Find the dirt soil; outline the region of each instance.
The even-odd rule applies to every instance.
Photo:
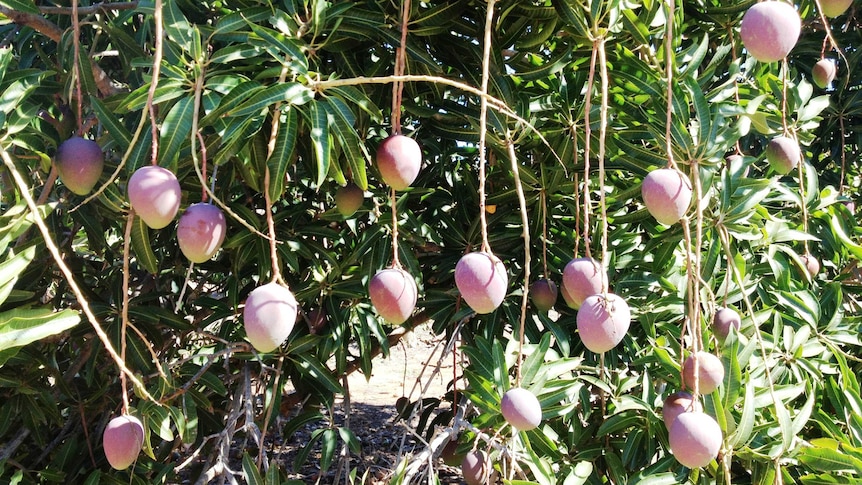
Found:
[[[311,423],[305,426],[288,439],[273,446],[274,457],[293,473],[289,476],[305,483],[350,483],[349,473],[356,472],[354,483],[381,484],[388,483],[396,467],[406,457],[414,456],[427,447],[421,439],[434,430],[429,425],[438,414],[451,408],[451,402],[442,400],[453,377],[454,362],[452,352],[440,359],[446,344],[445,337],[434,335],[428,325],[422,325],[403,337],[397,346],[392,347],[388,357],[379,356],[374,359],[372,374],[367,378],[358,371],[347,378],[350,397],[349,407],[342,399],[337,401],[332,419],[337,426],[349,427],[356,436],[361,448],[360,453],[350,452],[344,457],[343,441],[338,442],[332,467],[325,471],[320,469],[321,453],[319,445],[314,448],[303,466],[295,467],[293,462],[315,430],[327,425],[326,421]],[[426,421],[415,415],[412,420],[400,418],[396,405],[404,396],[412,403],[417,403],[424,398],[429,410]],[[434,464],[441,483],[460,483],[458,471],[440,463]],[[349,408],[349,420],[345,412]]]

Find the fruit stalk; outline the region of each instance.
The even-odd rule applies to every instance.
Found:
[[[525,336],[525,329],[529,291],[531,261],[529,223],[525,197],[519,174],[519,167],[513,141],[510,136],[507,136],[507,147],[516,188],[522,222],[522,236],[524,240],[524,279],[520,318],[518,360],[516,367],[516,376],[515,385],[520,387],[521,377],[521,365],[523,358],[523,347]]]
[[[590,221],[591,204],[590,193],[590,171],[591,137],[592,133],[590,115],[592,107],[592,94],[595,78],[596,65],[598,56],[597,41],[594,41],[592,48],[590,65],[586,90],[584,114],[585,137],[584,158],[584,179],[583,204],[581,208],[583,213],[583,235],[582,239],[585,247],[585,257],[592,258],[591,252]],[[573,256],[577,257],[577,253]]]
[[[411,4],[411,0],[402,0],[402,15],[400,44],[396,52],[394,71],[395,76],[403,76],[406,65],[406,47],[408,27]],[[401,113],[403,90],[403,81],[397,81],[393,83],[392,106],[392,111],[391,116],[393,135],[401,135]]]
[[[276,235],[272,213],[272,203],[269,190],[270,180],[270,172],[267,164],[264,174],[264,187],[265,209],[269,238],[270,254],[272,270],[272,282],[283,282],[279,267],[277,251],[277,242]]]
[[[134,208],[130,207],[127,216],[127,222],[124,235],[123,260],[122,292],[121,325],[120,357],[125,363],[127,342],[126,338],[129,321],[129,305],[130,301],[129,292],[129,286],[130,272],[129,267],[130,257],[131,235],[132,227],[134,222],[135,214]],[[125,415],[129,414],[129,400],[127,386],[126,375],[120,371],[120,376],[122,399],[122,414]]]
[[[153,67],[150,86],[148,91],[147,102],[151,124],[152,141],[151,162],[154,166],[158,164],[158,126],[155,113],[154,98],[160,75],[160,70],[163,54],[163,31],[162,0],[155,0],[154,11],[153,17],[155,26],[154,37],[154,46]]]
[[[673,43],[673,25],[675,17],[675,4],[674,0],[668,0],[668,12],[666,19],[665,49],[667,105],[666,110],[666,130],[665,137],[668,162],[667,168],[673,168],[678,169],[673,156],[672,143],[673,98],[673,66],[674,62]]]
[[[481,91],[483,95],[480,100],[479,137],[479,210],[480,224],[482,236],[482,245],[481,250],[490,254],[491,250],[487,232],[485,184],[486,180],[485,165],[487,160],[486,151],[487,121],[488,100],[485,96],[488,92],[491,44],[495,4],[495,0],[488,0],[487,5],[483,44]]]
[[[399,255],[398,238],[397,204],[396,193],[394,188],[390,186],[390,202],[392,214],[392,242],[393,258],[392,267],[400,269],[402,268]]]
[[[78,0],[72,0],[72,15],[71,15],[73,31],[73,73],[75,81],[76,107],[77,120],[79,125],[77,132],[79,135],[83,135],[83,128],[84,124],[83,117],[83,93],[81,79],[80,52],[80,21],[78,9]],[[61,133],[62,136],[66,136],[68,133]]]

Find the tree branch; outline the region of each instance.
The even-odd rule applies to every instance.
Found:
[[[57,25],[46,19],[43,16],[31,13],[17,11],[0,5],[0,14],[4,15],[16,24],[30,27],[48,37],[52,40],[59,43],[61,39],[63,32]]]
[[[55,24],[41,15],[14,10],[0,5],[0,14],[8,18],[17,25],[29,27],[44,35],[55,42],[59,43],[62,37],[64,31]],[[93,76],[97,85],[99,92],[104,96],[110,96],[116,94],[120,91],[115,85],[113,81],[97,63],[91,63]]]

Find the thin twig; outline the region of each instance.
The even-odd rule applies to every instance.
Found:
[[[127,213],[127,221],[123,243],[123,263],[122,288],[121,329],[120,358],[125,362],[126,358],[127,336],[126,337],[129,321],[129,284],[130,274],[129,265],[130,257],[131,235],[132,227],[134,223],[135,213],[133,208]],[[126,377],[124,373],[120,371],[120,379],[121,383],[123,414],[125,415],[129,413],[129,401]],[[158,366],[158,360],[154,363]]]
[[[609,85],[605,44],[606,39],[602,38],[598,46],[599,65],[601,77],[600,82],[601,95],[600,102],[600,126],[598,159],[599,169],[599,189],[602,233],[601,248],[601,266],[605,272],[609,268],[607,207],[605,191],[605,157],[608,116]],[[603,282],[603,294],[606,300],[609,285]]]
[[[402,11],[400,44],[396,51],[396,56],[394,68],[394,72],[395,76],[402,76],[406,68],[406,47],[411,5],[411,0],[402,0]],[[401,116],[404,81],[397,81],[393,83],[392,106],[391,121],[393,134],[401,134]]]
[[[507,147],[514,179],[516,191],[518,198],[522,222],[522,233],[524,248],[524,278],[521,307],[519,335],[519,345],[516,368],[516,386],[520,386],[521,382],[521,365],[523,358],[523,348],[525,337],[525,330],[530,279],[531,257],[531,247],[528,216],[525,197],[519,173],[519,167],[513,141],[510,136],[507,136]]]
[[[486,195],[485,191],[486,179],[486,172],[485,165],[487,161],[486,147],[487,129],[487,121],[488,99],[483,95],[480,100],[479,141],[479,213],[482,238],[482,251],[491,253],[488,235],[486,213]],[[490,57],[494,14],[495,0],[488,0],[487,7],[484,32],[481,87],[481,92],[487,95],[490,73]]]
[[[584,121],[585,125],[585,145],[584,168],[584,180],[583,203],[582,207],[583,215],[583,235],[582,239],[585,247],[585,254],[587,258],[591,258],[591,239],[590,218],[591,208],[590,185],[590,173],[591,137],[592,133],[591,124],[592,94],[595,78],[595,73],[598,54],[598,39],[593,41],[588,79],[586,88]]]
[[[73,73],[75,81],[76,101],[78,129],[78,134],[83,136],[83,108],[80,61],[80,24],[78,8],[78,0],[72,0],[72,8],[73,42]]]
[[[397,208],[397,203],[396,192],[394,188],[390,188],[390,203],[392,215],[392,246],[393,256],[392,267],[398,269],[402,268],[400,261],[398,241],[398,231]]]
[[[277,247],[277,241],[272,210],[272,203],[269,190],[270,178],[270,171],[268,165],[265,166],[264,185],[265,208],[267,224],[269,235],[270,254],[272,269],[272,282],[283,282],[278,260]]]
[[[665,53],[667,98],[666,117],[666,149],[668,160],[668,168],[678,168],[673,156],[672,141],[673,100],[673,66],[674,62],[673,45],[674,40],[673,33],[673,25],[675,17],[675,4],[674,0],[668,0],[668,11],[666,23],[665,44]]]
[[[151,125],[152,141],[151,164],[158,165],[158,125],[155,112],[154,99],[155,92],[159,82],[160,70],[163,53],[163,5],[162,0],[155,0],[154,16],[155,30],[155,47],[150,85],[147,98],[147,107],[149,111]]]

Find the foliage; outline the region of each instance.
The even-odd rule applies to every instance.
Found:
[[[751,2],[687,1],[673,11],[673,38],[666,38],[668,4],[654,1],[501,1],[496,8],[490,63],[486,215],[490,245],[508,268],[512,291],[497,312],[476,316],[458,297],[452,273],[460,256],[481,246],[478,139],[485,2],[412,2],[401,128],[420,142],[427,159],[413,188],[398,195],[399,260],[418,282],[421,307],[405,327],[431,321],[436,333],[458,337],[467,363],[455,382],[470,404],[449,395],[423,403],[452,405],[456,411],[425,417],[419,430],[430,440],[443,429],[459,428],[460,449],[488,448],[511,483],[857,483],[862,472],[859,285],[860,231],[850,202],[861,203],[859,165],[859,32],[855,9],[829,22],[843,54],[835,87],[821,92],[808,80],[826,35],[814,1],[802,0],[803,35],[786,63],[759,64],[745,54],[738,38],[738,22]],[[186,479],[229,481],[229,465],[249,483],[283,483],[291,469],[318,450],[324,472],[336,463],[339,446],[357,452],[355,433],[330,418],[347,372],[370,374],[374,354],[386,352],[397,330],[377,317],[367,298],[367,281],[393,259],[389,189],[380,182],[371,154],[391,128],[392,68],[400,38],[400,7],[388,1],[246,0],[136,2],[116,8],[87,4],[77,27],[69,9],[43,6],[28,0],[0,0],[0,13],[8,17],[0,59],[0,147],[12,157],[3,168],[0,254],[0,478],[15,483],[171,483]],[[191,268],[178,249],[173,225],[159,231],[131,222],[131,263],[125,276],[126,180],[152,156],[151,107],[157,120],[158,163],[176,173],[183,189],[183,208],[202,199],[205,191],[230,213],[225,248],[212,260]],[[725,382],[703,401],[726,433],[721,457],[702,470],[687,470],[673,459],[660,413],[662,399],[681,387],[679,369],[691,337],[682,334],[692,310],[690,267],[699,268],[699,321],[689,323],[726,365]],[[566,261],[587,251],[605,256],[612,289],[633,308],[633,324],[621,345],[600,357],[587,351],[576,334],[575,311],[558,302],[555,313],[520,312],[526,272],[558,280]],[[279,270],[303,307],[303,317],[284,347],[260,356],[245,343],[239,309],[251,289],[273,277],[264,190],[272,196]],[[126,334],[126,363],[156,401],[135,387],[132,405],[148,429],[143,455],[129,472],[110,471],[100,447],[103,427],[123,406],[119,372],[93,325],[103,328],[115,349]],[[700,216],[667,228],[655,222],[640,202],[640,183],[649,170],[668,165],[667,146],[682,170],[702,185]],[[98,196],[76,197],[50,176],[52,153],[81,126],[108,154]],[[286,437],[309,423],[318,426],[296,464],[271,461],[260,445],[274,431],[276,414],[306,397],[309,403],[279,430]],[[511,433],[499,412],[500,396],[517,383],[537,393],[543,406],[543,425],[526,433]],[[770,137],[785,130],[784,122],[805,148],[804,169],[783,178],[771,172],[761,152]],[[334,209],[333,193],[350,179],[371,194],[358,214],[346,219]],[[726,303],[743,314],[743,327],[721,343],[707,329],[712,311]],[[45,246],[57,245],[98,321],[75,324],[80,303]],[[13,180],[22,173],[39,199],[52,241],[28,226],[35,220]],[[156,47],[155,15],[163,15],[164,51],[152,105],[148,105]],[[10,343],[11,328],[30,314],[33,336]],[[518,188],[525,192],[530,263],[526,264]],[[123,276],[130,282],[129,333],[123,333]],[[607,52],[607,77],[590,64],[599,45]],[[802,258],[809,252],[823,264],[820,275],[808,275]],[[668,63],[672,64],[672,119],[666,130]],[[392,478],[407,481],[406,458]],[[608,81],[606,118],[599,80]],[[517,179],[509,162],[509,145],[515,146]],[[582,203],[583,190],[589,190],[589,222]],[[80,29],[80,56],[75,56],[74,30]]]

